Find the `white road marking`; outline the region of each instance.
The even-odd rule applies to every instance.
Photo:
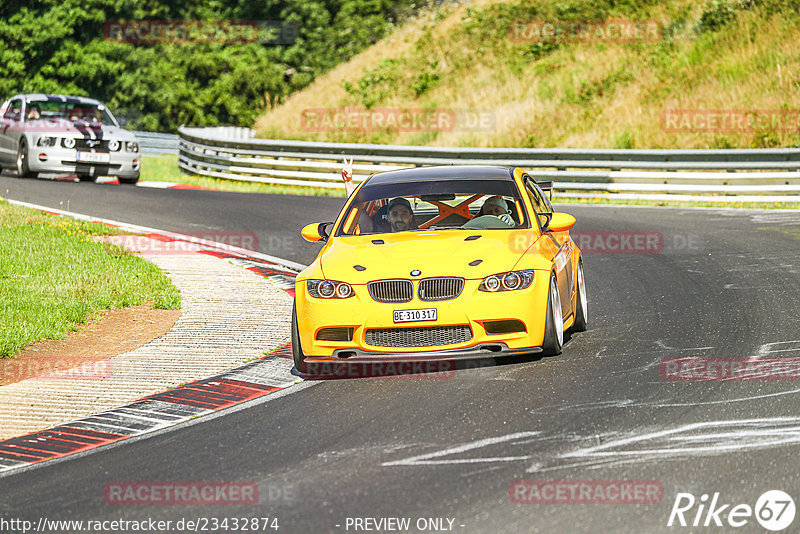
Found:
[[[449,448],[436,452],[423,454],[402,460],[388,462],[384,462],[381,466],[408,466],[431,465],[463,464],[476,463],[505,462],[530,459],[532,455],[502,457],[480,458],[471,458],[447,460],[432,460],[435,458],[456,454],[514,440],[533,437],[542,434],[536,431],[530,432],[519,432],[497,437],[483,439]]]

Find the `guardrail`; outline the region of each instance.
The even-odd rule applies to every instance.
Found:
[[[132,131],[138,138],[143,155],[148,156],[158,156],[164,154],[178,154],[179,135],[174,134],[169,134],[152,132],[138,131]]]
[[[179,166],[187,172],[210,177],[269,183],[334,188],[344,188],[340,176],[342,156],[354,157],[354,181],[359,182],[372,173],[414,166],[462,164],[493,164],[525,167],[537,179],[554,181],[560,195],[586,196],[593,192],[620,193],[672,193],[738,195],[796,195],[800,194],[800,149],[657,150],[462,148],[311,142],[252,138],[252,131],[234,133],[218,130],[181,127],[179,131]]]

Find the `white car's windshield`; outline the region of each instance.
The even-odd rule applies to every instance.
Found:
[[[68,120],[72,122],[84,122],[106,126],[114,126],[115,124],[109,113],[104,106],[88,103],[80,103],[40,100],[32,100],[27,102],[26,107],[26,119],[29,121],[53,119],[61,119]]]

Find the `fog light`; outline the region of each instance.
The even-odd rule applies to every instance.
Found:
[[[485,330],[488,335],[498,335],[525,332],[526,328],[523,322],[518,320],[495,320],[491,321],[485,321],[483,324]]]
[[[316,340],[321,341],[334,341],[348,342],[352,341],[353,337],[354,328],[350,327],[331,327],[327,328],[323,328],[318,331],[316,335]]]
[[[42,161],[46,161],[48,157],[46,153],[40,153],[39,156],[39,160]]]

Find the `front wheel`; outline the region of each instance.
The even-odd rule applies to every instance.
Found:
[[[545,356],[557,355],[562,352],[563,340],[563,319],[560,295],[555,275],[551,273],[544,337],[542,348]]]
[[[576,304],[575,321],[572,330],[576,332],[581,332],[587,330],[587,298],[582,261],[578,263],[577,280],[577,287]]]
[[[19,178],[34,178],[38,176],[38,173],[35,173],[30,170],[29,161],[29,156],[27,142],[24,138],[19,145],[16,164],[17,174]]]
[[[296,311],[296,305],[293,304],[292,315],[291,337],[293,358],[295,366],[300,373],[307,373],[307,367],[303,357],[305,357],[301,346],[298,329],[298,325]]]

